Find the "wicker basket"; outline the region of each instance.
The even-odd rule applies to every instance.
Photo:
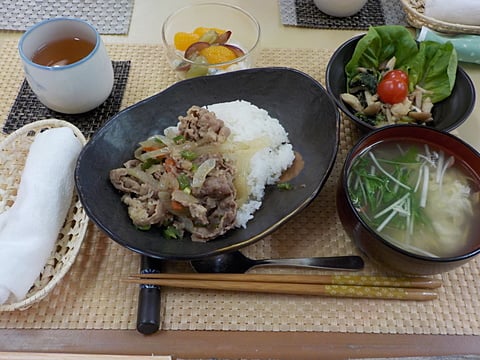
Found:
[[[435,19],[424,15],[424,8],[425,0],[400,0],[403,6],[407,16],[407,20],[410,25],[416,28],[420,28],[424,26],[437,31],[447,33],[480,34],[480,26],[450,23]]]
[[[67,273],[74,261],[80,249],[88,224],[88,217],[83,209],[76,193],[75,193],[64,224],[59,234],[55,248],[41,273],[27,294],[24,300],[16,302],[8,302],[0,305],[0,311],[24,310],[45,297],[63,277]],[[24,126],[6,137],[0,144],[0,157],[1,161],[0,176],[0,212],[5,211],[13,205],[28,151],[33,141],[35,134],[47,129],[57,127],[70,127],[83,144],[87,141],[80,130],[71,124],[61,120],[49,119],[34,122]]]

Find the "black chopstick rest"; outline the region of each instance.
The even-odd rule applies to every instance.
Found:
[[[140,284],[137,315],[137,331],[145,335],[153,334],[160,328],[160,287],[153,285],[148,285]],[[140,272],[143,274],[156,273],[160,273],[162,269],[163,261],[143,255],[141,257],[141,267]]]

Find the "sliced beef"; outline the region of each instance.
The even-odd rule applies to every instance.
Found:
[[[166,200],[169,200],[170,195],[166,190],[159,187],[152,186],[152,184],[146,183],[129,173],[129,169],[135,168],[140,169],[141,162],[138,160],[131,160],[126,162],[122,168],[112,169],[110,172],[110,180],[114,187],[124,193],[122,197],[122,202],[128,206],[128,213],[134,224],[140,228],[144,228],[154,224],[161,224],[171,218],[167,211]],[[157,176],[161,176],[159,173]]]
[[[114,169],[110,171],[110,180],[114,187],[119,190],[125,192],[132,192],[141,195],[147,193],[147,189],[145,185],[140,182],[139,180],[129,176],[127,169],[123,168],[117,168],[119,169]]]
[[[188,140],[197,142],[201,144],[217,142],[220,143],[224,143],[230,134],[230,129],[225,126],[224,122],[216,117],[214,113],[207,110],[207,109],[196,106],[192,106],[188,111],[186,116],[179,116],[179,132]]]
[[[130,195],[123,195],[122,200],[128,207],[128,214],[134,224],[138,227],[143,228],[147,228],[155,224],[161,224],[168,220],[170,216],[167,211],[166,202],[153,196],[138,198],[131,197]]]
[[[236,195],[236,190],[233,184],[234,174],[234,168],[219,154],[209,154],[201,157],[199,161],[205,161],[208,156],[213,156],[216,160],[216,164],[214,169],[210,171],[201,187],[192,189],[192,195],[197,198],[202,207],[206,209],[207,224],[201,224],[201,226],[195,226],[192,232],[192,240],[197,241],[206,241],[223,234],[234,226],[237,210],[237,205],[235,201]]]

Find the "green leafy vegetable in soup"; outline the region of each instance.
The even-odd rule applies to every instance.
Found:
[[[409,30],[402,26],[390,25],[386,26],[371,27],[367,33],[358,41],[352,57],[345,67],[345,71],[347,79],[347,93],[342,94],[342,99],[353,108],[357,116],[373,126],[380,126],[388,124],[405,122],[426,123],[432,121],[431,110],[434,104],[450,96],[455,82],[458,62],[456,51],[451,43],[442,44],[430,41],[417,43]],[[401,71],[406,76],[401,79],[390,79],[388,86],[384,86],[385,77],[389,76],[392,71]]]
[[[397,144],[392,142],[376,144],[357,157],[349,170],[348,185],[349,196],[358,213],[371,228],[391,243],[406,250],[422,255],[437,257],[445,257],[457,255],[468,245],[470,237],[479,229],[473,229],[474,220],[479,216],[479,193],[472,185],[470,178],[460,164],[456,164],[455,158],[446,154],[441,150],[431,148],[427,144],[411,143]]]

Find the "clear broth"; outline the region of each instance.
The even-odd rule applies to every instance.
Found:
[[[350,197],[362,219],[383,238],[397,246],[420,255],[445,258],[461,255],[471,249],[474,238],[479,230],[478,220],[480,212],[478,181],[460,160],[443,150],[434,148],[430,145],[413,142],[398,143],[382,142],[369,148],[356,158],[349,171],[348,184]]]
[[[87,40],[76,37],[72,38],[65,38],[47,43],[36,50],[31,60],[35,63],[45,66],[63,66],[72,64],[86,57],[94,49],[95,44]]]

